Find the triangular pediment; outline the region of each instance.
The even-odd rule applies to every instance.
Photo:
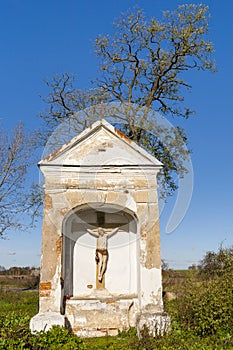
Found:
[[[124,135],[110,124],[103,119],[98,121],[85,130],[59,149],[40,162],[39,165],[76,166],[113,166],[140,165],[161,167],[162,163],[160,162],[146,151]]]

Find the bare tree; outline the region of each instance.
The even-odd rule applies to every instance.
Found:
[[[207,40],[209,14],[207,5],[181,5],[174,11],[166,11],[160,21],[154,18],[148,20],[141,10],[130,11],[120,17],[115,24],[115,32],[113,36],[99,36],[95,42],[96,53],[100,60],[100,76],[92,82],[92,89],[84,91],[75,87],[76,83],[74,77],[67,73],[55,77],[48,83],[49,93],[45,101],[50,108],[41,116],[45,122],[45,130],[40,134],[48,136],[54,128],[64,121],[69,124],[72,130],[78,133],[99,117],[111,116],[118,127],[131,138],[147,149],[161,161],[164,165],[163,187],[167,193],[172,193],[177,187],[174,179],[176,175],[183,176],[186,171],[184,163],[188,156],[187,139],[184,130],[178,127],[167,128],[163,125],[158,125],[154,111],[167,115],[188,118],[192,112],[189,108],[184,105],[184,90],[191,90],[191,85],[184,80],[186,72],[192,70],[215,70],[214,63],[212,59],[213,48],[211,42]],[[76,111],[84,110],[83,114]]]
[[[104,93],[108,93],[113,98],[120,101],[125,107],[125,115],[131,132],[135,139],[140,138],[140,130],[139,126],[143,125],[148,116],[148,112],[151,107],[156,110],[166,114],[170,114],[187,118],[192,112],[183,103],[182,89],[191,89],[191,85],[184,80],[185,72],[193,69],[200,70],[214,70],[214,65],[211,55],[213,51],[212,44],[205,39],[208,31],[208,7],[203,5],[180,5],[176,11],[165,11],[161,21],[154,18],[147,20],[141,10],[123,14],[115,24],[116,32],[114,37],[100,36],[96,40],[96,52],[101,60],[101,66],[102,78],[97,80],[98,86]],[[140,110],[144,106],[144,113],[139,117],[137,113],[131,114],[131,104],[136,104]]]
[[[32,202],[33,202],[29,193],[30,185],[25,183],[27,169],[31,163],[29,160],[30,158],[30,151],[31,145],[28,137],[25,132],[22,124],[18,124],[13,130],[12,134],[7,130],[0,129],[0,161],[1,165],[0,174],[0,237],[3,237],[7,230],[12,229],[18,229],[22,228],[25,218],[21,216],[23,212],[27,212],[32,206]]]

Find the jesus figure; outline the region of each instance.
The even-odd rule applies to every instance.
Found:
[[[119,229],[119,227],[112,230],[113,231],[108,232],[101,227],[98,227],[97,230],[93,230],[87,229],[88,232],[92,235],[96,237],[97,237],[96,253],[96,257],[95,258],[98,265],[98,279],[100,283],[106,270],[108,257],[107,242],[108,237],[109,237],[116,233]]]

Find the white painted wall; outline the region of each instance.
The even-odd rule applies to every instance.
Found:
[[[116,235],[109,239],[109,258],[108,265],[105,277],[105,285],[109,292],[115,294],[128,294],[137,293],[137,270],[136,247],[136,237],[135,233],[129,232],[120,232],[116,234]]]
[[[73,258],[73,279],[74,283],[73,288],[73,296],[90,294],[96,286],[96,277],[95,248],[95,237],[94,237],[87,233],[78,238],[74,247]],[[87,285],[93,285],[93,289],[88,288]]]
[[[119,226],[120,230],[115,234],[108,238],[108,247],[109,257],[107,265],[107,269],[105,275],[105,287],[109,293],[116,294],[136,294],[138,287],[138,270],[139,260],[136,255],[139,254],[138,246],[139,242],[137,238],[137,225],[135,220],[123,211],[116,210],[113,208],[109,207],[106,209],[105,222],[108,227],[115,227]],[[96,212],[91,208],[88,210],[84,210],[79,212],[74,216],[70,230],[69,236],[71,240],[75,242],[73,253],[73,296],[79,296],[90,295],[96,287],[96,263],[95,258],[96,242],[96,238],[86,231],[87,227],[92,223],[92,225],[96,224]],[[69,252],[68,246],[64,254]],[[92,230],[95,227],[91,226]]]
[[[136,250],[137,242],[135,233],[121,231],[114,236],[109,238],[108,243],[109,258],[105,275],[105,287],[110,293],[117,294],[128,294],[137,293],[137,267]],[[73,259],[74,296],[91,294],[96,285],[96,270],[95,253],[96,239],[87,233],[77,239],[74,249]],[[88,286],[93,285],[92,290],[86,286]]]

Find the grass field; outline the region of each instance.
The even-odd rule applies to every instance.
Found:
[[[20,315],[21,314],[25,314],[31,317],[37,313],[38,311],[38,290],[24,291],[2,290],[0,290],[0,316],[4,316],[8,314],[13,312]]]
[[[128,349],[137,350],[151,350],[155,349],[162,350],[224,350],[233,349],[233,335],[231,325],[226,325],[232,320],[228,320],[232,314],[233,310],[229,313],[232,298],[232,290],[230,290],[231,294],[231,298],[227,298],[226,293],[221,300],[224,304],[228,299],[228,304],[223,306],[217,298],[213,307],[215,311],[217,304],[221,309],[215,320],[212,315],[213,311],[208,309],[215,294],[216,282],[207,282],[214,285],[209,285],[199,279],[196,271],[166,271],[164,278],[164,288],[168,291],[172,291],[178,294],[178,298],[169,302],[165,302],[165,307],[172,319],[172,329],[170,333],[165,336],[155,339],[151,338],[145,330],[140,340],[137,337],[134,329],[121,333],[115,337],[109,337],[95,338],[79,340],[78,338],[72,335],[66,330],[55,329],[45,334],[30,335],[29,326],[29,319],[38,312],[38,291],[34,290],[28,291],[5,290],[0,287],[0,349],[12,350],[22,349],[41,350],[46,349],[51,350],[66,349],[93,350],[102,349],[115,350],[120,349],[124,350]],[[207,299],[207,303],[199,306],[205,308],[204,317],[200,322],[207,322],[204,325],[197,323],[192,311],[204,297],[201,299],[194,299],[200,297],[200,290],[205,297],[205,291],[204,287],[209,294],[212,290],[214,294],[210,294],[211,300]],[[208,327],[212,320],[212,317],[215,323],[219,318],[228,317],[223,319],[225,327],[222,327],[220,322],[217,327]],[[190,305],[195,305],[188,311],[189,304],[185,301],[185,297],[191,295],[193,299],[189,301]],[[203,329],[207,332],[203,332],[197,331]],[[195,287],[199,288],[195,294]],[[211,333],[207,330],[216,330]],[[185,317],[191,318],[186,320]]]

